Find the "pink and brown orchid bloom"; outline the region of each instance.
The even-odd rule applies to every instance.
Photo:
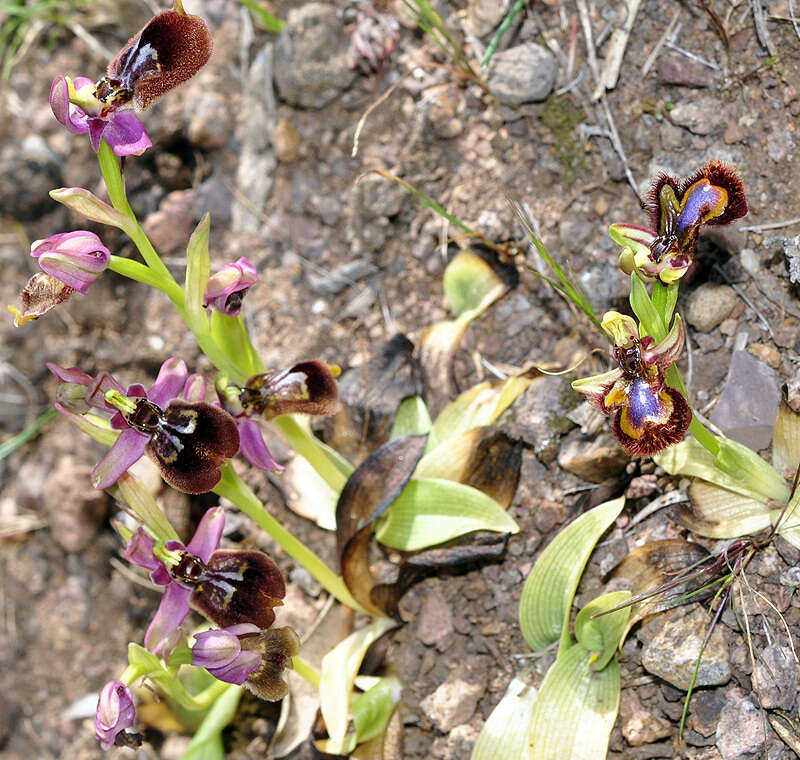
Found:
[[[632,456],[651,456],[683,438],[691,420],[691,410],[684,396],[677,390],[666,385],[663,373],[680,357],[686,335],[680,317],[676,316],[671,330],[663,340],[656,344],[651,336],[640,338],[636,323],[632,318],[613,311],[605,314],[602,325],[615,342],[613,355],[618,367],[605,373],[572,382],[574,389],[588,396],[590,401],[604,414],[614,414],[613,432],[622,447]]]
[[[619,264],[622,270],[629,275],[635,268],[647,278],[659,278],[665,285],[676,281],[684,275],[691,264],[701,226],[727,224],[745,215],[748,209],[741,179],[732,168],[718,161],[710,161],[685,180],[679,181],[665,174],[658,177],[650,192],[648,204],[651,216],[651,227],[622,223],[610,225],[609,233],[613,240],[623,246]]]

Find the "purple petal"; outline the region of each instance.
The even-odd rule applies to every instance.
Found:
[[[285,468],[278,464],[272,456],[265,442],[260,428],[257,422],[251,419],[242,418],[237,420],[240,438],[240,449],[245,458],[254,466],[265,471],[281,471]]]
[[[148,400],[162,408],[166,408],[167,402],[177,397],[185,385],[189,371],[184,361],[175,357],[171,357],[162,364],[157,378],[147,395]]]
[[[627,419],[634,430],[639,431],[643,429],[646,422],[664,423],[670,415],[665,408],[663,401],[646,380],[637,378],[629,387],[628,392]]]
[[[140,155],[153,145],[142,124],[135,114],[129,111],[118,111],[111,116],[102,134],[103,137],[117,156]]]
[[[86,115],[69,102],[69,91],[68,84],[64,75],[55,78],[52,84],[50,94],[50,104],[52,112],[59,122],[74,134],[85,134],[89,129],[86,120]],[[75,80],[76,87],[79,80]]]
[[[186,381],[183,392],[183,397],[188,401],[193,402],[204,401],[206,397],[207,385],[205,377],[196,373],[189,376]]]
[[[185,589],[175,583],[170,583],[165,590],[159,607],[145,635],[144,643],[147,649],[157,655],[167,656],[175,645],[179,637],[179,628],[189,612],[189,598],[192,593],[190,589]]]
[[[92,377],[78,368],[74,367],[70,368],[64,368],[52,362],[47,362],[45,365],[50,372],[62,383],[67,383],[84,385],[88,388],[92,381]]]
[[[151,570],[155,570],[162,565],[153,555],[154,541],[150,535],[145,532],[143,528],[139,527],[137,531],[133,534],[126,547],[125,554],[126,560],[132,564]]]
[[[121,432],[116,442],[94,469],[92,473],[92,483],[96,489],[102,490],[111,486],[137,461],[142,457],[150,437],[130,428]]]
[[[90,117],[88,120],[88,129],[90,136],[90,141],[92,148],[96,153],[99,151],[100,141],[106,128],[108,125],[108,120],[97,117]]]
[[[222,507],[215,507],[207,511],[199,523],[194,535],[187,546],[187,551],[200,558],[206,564],[212,553],[218,549],[221,539],[225,523],[225,514]]]
[[[210,674],[219,680],[229,683],[242,685],[252,673],[257,670],[261,663],[262,658],[260,653],[256,651],[242,651],[232,662],[227,665],[220,667],[211,667],[207,668]]]
[[[234,633],[226,629],[214,629],[195,634],[195,644],[192,648],[192,664],[202,668],[217,667],[223,667],[230,664],[241,651],[241,645],[238,636]]]

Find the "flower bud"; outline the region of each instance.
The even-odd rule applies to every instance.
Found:
[[[120,681],[112,680],[105,685],[100,694],[94,722],[95,726],[95,734],[103,749],[107,750],[114,746],[118,734],[133,724],[135,713],[135,709],[131,695],[125,684]]]
[[[246,293],[258,279],[258,273],[251,263],[244,257],[240,257],[236,262],[228,263],[219,271],[209,278],[204,295],[204,304],[218,310],[231,317],[236,317],[240,313],[243,298]]]
[[[245,623],[222,629],[210,630],[195,635],[195,644],[192,648],[193,664],[206,669],[218,679],[230,683],[243,684],[250,674],[258,668],[261,662],[261,655],[254,651],[242,651],[239,635],[258,633],[260,629],[256,625]]]
[[[62,233],[32,243],[31,256],[38,259],[42,270],[71,288],[83,294],[87,292],[89,287],[106,268],[110,257],[110,252],[102,243],[97,235],[89,231],[79,230],[74,232]]]
[[[106,203],[85,188],[74,187],[70,188],[61,188],[50,191],[51,198],[61,203],[71,210],[89,220],[116,227],[123,230],[130,228],[131,222],[129,218]]]

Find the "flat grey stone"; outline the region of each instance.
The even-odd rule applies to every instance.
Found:
[[[719,400],[710,417],[711,421],[729,437],[757,451],[766,448],[770,442],[780,400],[779,380],[774,370],[745,350],[738,350],[732,354],[728,377]]]

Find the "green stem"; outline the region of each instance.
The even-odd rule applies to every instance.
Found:
[[[189,697],[195,704],[194,710],[198,710],[205,709],[215,702],[219,696],[230,688],[231,684],[223,681],[216,680],[204,690],[196,695]]]
[[[287,553],[307,570],[333,596],[342,603],[356,610],[361,610],[360,606],[351,595],[342,578],[331,570],[320,557],[294,536],[273,517],[251,489],[242,481],[229,464],[222,468],[222,479],[213,491],[219,495],[228,499],[238,508],[269,534]]]
[[[311,435],[290,415],[284,415],[271,420],[271,424],[279,431],[294,450],[308,461],[336,494],[340,493],[347,480],[347,476],[339,469]]]
[[[298,656],[292,657],[292,666],[295,672],[310,684],[318,690],[320,686],[321,674],[312,666],[306,661]]]
[[[183,290],[174,280],[166,281],[160,277],[149,267],[137,261],[113,255],[110,258],[108,268],[116,273],[164,292],[170,299],[184,318],[185,317],[184,298]]]
[[[127,199],[119,160],[105,140],[101,140],[98,156],[100,167],[105,183],[108,194],[114,208],[128,217],[133,223],[126,228],[126,232],[134,243],[144,259],[148,267],[165,282],[176,282],[142,229]]]

